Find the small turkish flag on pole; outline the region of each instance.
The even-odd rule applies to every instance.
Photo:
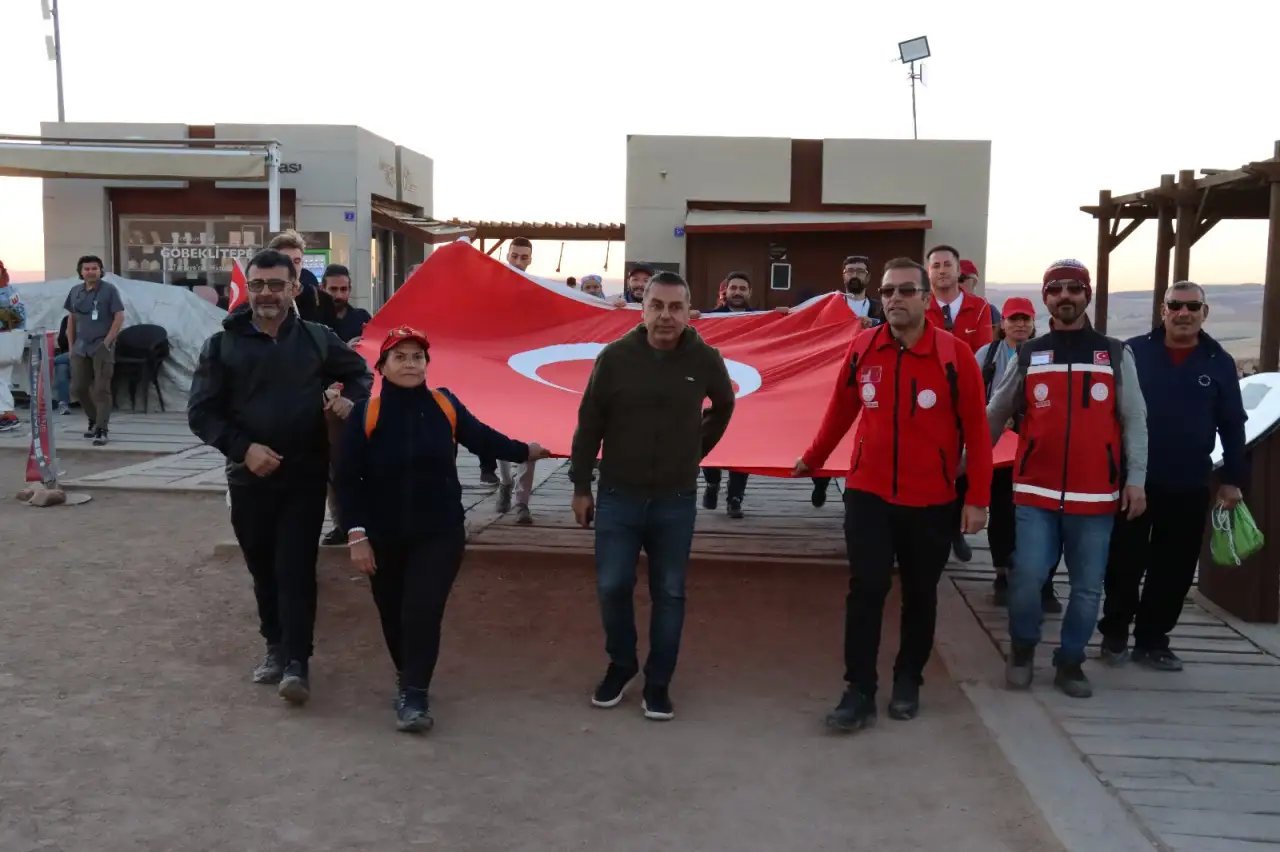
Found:
[[[228,304],[228,312],[232,311],[237,307],[247,301],[247,279],[238,259],[233,259],[233,267],[231,273],[231,280]]]

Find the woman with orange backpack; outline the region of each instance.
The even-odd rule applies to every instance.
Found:
[[[461,564],[466,540],[464,512],[456,464],[458,443],[477,455],[518,463],[549,455],[539,444],[514,441],[478,421],[449,390],[426,387],[429,344],[424,332],[403,326],[391,331],[382,343],[375,368],[383,377],[380,394],[361,404],[347,420],[335,479],[341,515],[348,524],[352,564],[369,578],[386,643],[398,675],[397,729],[408,732],[425,732],[432,727],[427,693],[438,657],[444,607]]]

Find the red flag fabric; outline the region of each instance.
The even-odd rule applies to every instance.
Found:
[[[241,266],[238,259],[233,258],[233,263],[228,304],[228,313],[247,301],[247,281],[244,269]]]
[[[460,241],[438,249],[370,321],[357,348],[373,364],[379,343],[390,329],[407,324],[425,331],[431,343],[428,381],[434,387],[448,387],[481,420],[516,439],[537,441],[559,457],[569,454],[580,398],[596,355],[607,344],[635,328],[643,319],[638,308],[620,308],[587,294],[526,276]],[[776,476],[788,475],[816,432],[848,346],[861,324],[842,297],[832,294],[789,313],[706,314],[692,324],[702,337],[722,353],[739,397],[728,432],[706,460],[706,465]],[[844,475],[851,457],[852,429],[821,474]]]

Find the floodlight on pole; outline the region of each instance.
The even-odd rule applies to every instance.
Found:
[[[53,20],[53,36],[46,36],[46,48],[50,61],[54,61],[56,66],[56,74],[58,117],[60,123],[65,122],[65,118],[61,48],[60,41],[60,20],[58,10],[58,0],[41,0],[42,16],[44,20]]]
[[[918,131],[916,101],[916,81],[923,83],[923,60],[929,58],[931,54],[927,37],[923,36],[899,43],[900,61],[909,65],[909,79],[911,87],[912,105],[913,139],[918,139]],[[916,66],[917,62],[921,63],[918,72]]]

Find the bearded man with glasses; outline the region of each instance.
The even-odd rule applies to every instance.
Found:
[[[993,446],[1012,417],[1020,417],[1019,442],[1014,464],[1015,546],[1008,601],[1011,650],[1005,675],[1010,688],[1029,689],[1043,621],[1041,590],[1053,567],[1065,556],[1071,594],[1062,623],[1060,645],[1054,654],[1055,686],[1070,697],[1087,698],[1093,690],[1081,667],[1098,615],[1112,529],[1118,511],[1131,520],[1144,513],[1147,464],[1147,414],[1130,347],[1093,329],[1086,312],[1092,293],[1089,270],[1076,259],[1053,263],[1044,274],[1042,296],[1051,318],[1049,334],[1025,342],[990,398],[987,413]]]
[[[326,411],[345,419],[356,402],[369,397],[373,378],[367,364],[326,326],[300,319],[292,307],[301,289],[295,264],[285,253],[269,249],[254,255],[246,270],[247,303],[228,314],[222,328],[204,344],[193,379],[188,405],[188,421],[193,434],[225,455],[232,525],[253,581],[261,631],[268,651],[251,676],[255,683],[279,684],[279,696],[296,705],[309,699],[309,672],[316,604],[316,559],[324,516],[329,463]],[[325,391],[336,383],[342,384],[341,394]]]
[[[1198,563],[1211,500],[1231,510],[1241,499],[1247,473],[1244,429],[1247,416],[1243,406],[1235,361],[1203,328],[1209,309],[1203,288],[1191,281],[1178,281],[1167,292],[1162,309],[1162,324],[1149,333],[1129,340],[1146,404],[1149,439],[1146,513],[1134,520],[1119,518],[1113,531],[1106,577],[1104,614],[1100,624],[1103,662],[1117,666],[1129,660],[1128,639],[1133,628],[1132,662],[1157,671],[1181,671],[1183,662],[1170,650],[1169,633],[1177,624]],[[1218,489],[1212,494],[1209,485],[1215,439],[1221,436],[1223,463]]]

